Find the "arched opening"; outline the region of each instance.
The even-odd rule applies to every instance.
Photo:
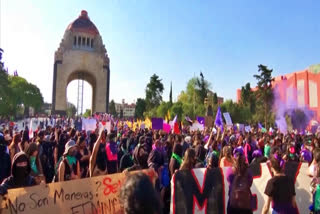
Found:
[[[66,95],[67,93],[67,108],[72,107],[69,103],[73,104],[76,109],[76,114],[79,115],[83,114],[88,110],[92,111],[91,112],[91,113],[95,111],[95,106],[96,108],[94,101],[96,91],[95,89],[96,85],[96,81],[94,77],[89,73],[85,71],[75,71],[77,72],[73,72],[68,78],[67,83]]]
[[[68,113],[75,110],[73,109],[74,107],[76,111],[75,114],[78,115],[84,114],[89,109],[92,113],[93,102],[92,104],[93,90],[91,84],[85,80],[75,79],[77,80],[73,80],[68,84],[67,89],[67,113]]]

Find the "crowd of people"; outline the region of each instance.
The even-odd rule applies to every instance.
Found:
[[[54,126],[46,124],[36,130],[33,134],[33,138],[29,138],[29,130],[27,126],[21,131],[16,130],[11,126],[4,125],[0,127],[0,187],[0,195],[6,195],[7,189],[37,185],[41,183],[47,183],[65,181],[115,173],[152,168],[157,172],[159,178],[154,186],[145,175],[137,173],[130,177],[123,186],[120,194],[125,213],[170,213],[170,180],[177,170],[188,170],[205,167],[211,169],[222,167],[229,167],[230,171],[227,178],[230,186],[227,213],[252,213],[251,196],[250,188],[254,179],[249,169],[249,164],[267,162],[271,167],[273,176],[266,184],[264,195],[268,197],[262,212],[268,213],[271,204],[273,213],[298,213],[295,198],[295,188],[293,179],[284,174],[283,167],[285,163],[290,161],[305,162],[309,163],[309,176],[313,178],[311,184],[312,194],[316,195],[317,188],[320,181],[320,135],[310,133],[306,134],[293,133],[283,134],[277,131],[269,132],[262,132],[257,128],[252,128],[250,132],[242,132],[232,129],[224,128],[222,132],[219,127],[216,132],[211,128],[206,128],[202,131],[190,131],[186,127],[178,133],[167,133],[161,130],[141,129],[132,130],[128,127],[123,126],[113,127],[113,131],[109,132],[107,130],[98,128],[94,131],[87,132],[73,127],[66,121]],[[320,213],[313,203],[310,208],[311,212]]]

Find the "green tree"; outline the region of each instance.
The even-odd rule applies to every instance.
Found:
[[[198,95],[200,99],[200,102],[203,103],[204,103],[204,99],[207,97],[207,93],[208,93],[210,89],[210,85],[211,85],[208,81],[204,79],[204,76],[201,71],[200,74],[200,78],[196,78],[196,82],[195,86],[196,92]]]
[[[12,95],[11,90],[9,86],[10,83],[9,82],[8,76],[6,72],[0,68],[0,116],[4,117],[8,115],[12,106],[10,102],[9,103],[10,98]]]
[[[155,74],[154,74],[150,77],[150,81],[147,85],[146,90],[146,99],[147,110],[150,110],[157,106],[161,103],[162,99],[162,95],[164,88],[164,87],[161,81],[163,81]]]
[[[25,111],[25,115],[28,115],[29,111],[29,107],[35,108],[35,112],[40,112],[43,104],[43,98],[41,93],[38,87],[32,84],[27,82],[24,78],[17,76],[9,76],[9,81],[10,85],[9,86],[11,91],[11,95],[9,99],[10,107],[12,110],[10,115],[15,116],[16,113],[21,106],[24,106]]]
[[[178,118],[178,120],[180,120],[181,121],[183,117],[183,103],[181,102],[177,102],[173,104],[171,108],[171,115],[175,116],[176,114]]]
[[[85,117],[86,118],[91,116],[92,114],[90,109],[86,109],[85,114],[84,112],[83,117]]]
[[[146,118],[146,117],[150,118],[158,116],[157,115],[157,107],[153,108],[151,110],[144,112],[143,116]]]
[[[257,82],[258,87],[257,94],[257,98],[262,106],[261,105],[259,109],[258,107],[259,112],[256,113],[263,115],[264,119],[264,124],[266,128],[268,124],[268,117],[269,119],[272,115],[271,111],[273,102],[273,98],[272,81],[273,83],[274,79],[272,76],[273,69],[268,69],[267,66],[263,65],[259,64],[261,65],[258,65],[258,70],[259,74],[253,76],[257,79],[258,83]]]
[[[142,119],[143,119],[143,115],[146,110],[146,104],[145,99],[139,98],[138,98],[136,102],[135,111],[135,118]]]
[[[248,106],[244,106],[234,102],[231,100],[227,100],[220,106],[222,112],[229,112],[233,123],[250,123],[251,112]]]
[[[157,112],[156,116],[159,117],[165,118],[166,114],[167,116],[168,110],[169,110],[171,105],[170,106],[170,102],[165,102],[163,101],[157,108],[156,112]]]
[[[71,103],[68,102],[67,104],[67,108],[66,112],[68,117],[74,117],[77,111],[75,105]]]
[[[218,104],[218,98],[217,93],[213,93],[213,104],[216,105]]]
[[[113,115],[111,116],[117,117],[118,116],[116,110],[115,104],[114,100],[111,100],[109,106],[109,114]]]
[[[203,78],[199,79],[198,77],[194,77],[189,80],[187,84],[186,90],[182,91],[178,97],[178,102],[180,102],[184,105],[182,106],[183,110],[183,118],[184,116],[188,116],[191,118],[195,118],[196,116],[200,116],[205,114],[204,98],[207,96],[207,92],[210,90],[210,86],[211,84]],[[202,91],[206,91],[205,93]]]
[[[256,103],[255,93],[253,92],[251,88],[250,83],[248,83],[244,86],[242,86],[241,91],[241,98],[240,103],[245,106],[249,106],[252,113],[253,114],[255,113]]]

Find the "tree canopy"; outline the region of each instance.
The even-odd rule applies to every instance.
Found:
[[[272,81],[273,83],[274,79],[272,76],[273,69],[268,69],[268,67],[264,65],[259,64],[261,65],[258,65],[258,70],[259,74],[254,75],[258,82],[257,83],[258,89],[256,93],[257,95],[257,103],[258,107],[257,110],[259,114],[259,115],[263,115],[265,127],[267,127],[269,120],[267,119],[271,117],[271,113],[273,101],[273,96]]]
[[[3,51],[0,47],[0,117],[14,117],[18,116],[18,114],[23,108],[26,115],[29,113],[29,107],[34,108],[35,112],[40,112],[44,101],[41,93],[38,87],[30,83],[25,79],[16,75],[12,76],[8,75],[8,71],[5,71],[4,64],[2,61],[2,55]]]
[[[146,101],[147,110],[151,110],[152,108],[156,107],[161,104],[162,99],[162,95],[164,88],[162,81],[156,74],[153,74],[150,78],[150,80],[146,87],[146,97],[145,101]]]
[[[135,118],[142,119],[143,119],[143,114],[146,110],[146,104],[145,99],[139,98],[138,98],[136,102],[135,113]]]

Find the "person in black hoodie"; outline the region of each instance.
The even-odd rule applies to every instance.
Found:
[[[36,185],[36,182],[34,178],[30,175],[31,169],[29,158],[27,156],[24,152],[20,152],[15,155],[13,159],[12,164],[11,176],[10,176],[4,180],[0,186],[0,195],[4,195],[7,194],[7,190],[10,189],[16,188],[25,187]]]
[[[10,176],[11,166],[11,162],[10,155],[6,152],[7,148],[7,143],[5,140],[4,136],[0,131],[0,183],[6,178]]]

